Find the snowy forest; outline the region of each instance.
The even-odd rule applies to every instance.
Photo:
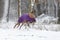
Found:
[[[55,27],[51,28],[55,30],[60,30],[59,24],[60,24],[60,0],[0,0],[0,24],[2,24],[2,25],[0,25],[2,27],[2,25],[4,25],[7,26],[6,28],[8,27],[9,28],[7,25],[7,24],[12,24],[10,22],[15,22],[13,25],[14,25],[17,21],[19,16],[21,16],[22,14],[27,13],[33,10],[35,13],[34,13],[36,17],[36,20],[37,21],[36,24],[37,24],[37,28],[43,29],[42,28],[40,28],[40,25],[49,25],[52,26],[52,25],[58,25],[58,27],[56,29],[54,29]],[[6,25],[5,24],[6,23]],[[4,27],[5,28],[5,27]],[[48,28],[47,29],[48,29]],[[46,30],[46,29],[45,30]]]
[[[60,40],[60,0],[0,0],[0,40]],[[34,15],[37,17],[35,17],[36,21],[33,26],[32,22],[30,25],[29,23],[30,27],[30,28],[26,25],[24,24],[21,28],[20,30],[19,27],[14,29],[13,26],[14,28],[14,26],[17,22],[20,16],[21,18],[21,15],[27,13],[32,12],[30,11],[34,11]]]

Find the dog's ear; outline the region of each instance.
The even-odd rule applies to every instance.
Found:
[[[34,10],[29,13],[35,14],[34,13],[36,12]]]
[[[30,13],[29,14],[30,19],[31,18],[35,18],[35,15]]]

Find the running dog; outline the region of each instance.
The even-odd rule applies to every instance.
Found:
[[[22,26],[24,25],[25,22],[28,25],[28,27],[31,27],[29,26],[30,23],[33,23],[34,24],[37,21],[35,20],[35,15],[33,14],[33,12],[30,12],[30,13],[26,13],[22,15],[21,17],[19,17],[18,22],[15,24],[14,28],[17,26],[17,28],[20,26],[20,30]],[[22,24],[21,24],[22,23]],[[21,25],[20,24],[21,24]]]

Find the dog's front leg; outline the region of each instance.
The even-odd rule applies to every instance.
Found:
[[[30,24],[29,26],[30,22],[27,22],[27,25],[30,29]]]

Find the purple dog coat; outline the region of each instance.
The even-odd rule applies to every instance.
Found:
[[[31,23],[34,22],[36,22],[35,18],[30,18],[28,14],[29,13],[27,13],[23,14],[20,18],[19,16],[18,22],[21,23],[25,20]]]

